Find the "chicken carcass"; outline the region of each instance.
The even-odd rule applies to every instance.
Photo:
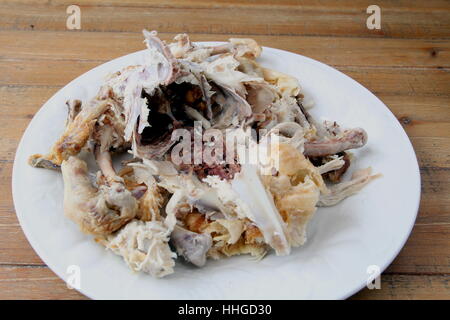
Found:
[[[272,248],[278,256],[289,254],[293,248],[306,242],[306,229],[318,206],[333,205],[358,191],[377,176],[366,170],[356,172],[351,180],[338,183],[351,164],[348,149],[360,148],[367,143],[367,133],[361,128],[342,129],[334,122],[319,122],[307,112],[310,104],[296,77],[262,67],[256,60],[261,54],[261,48],[253,39],[233,39],[215,46],[192,43],[186,34],[177,35],[171,44],[158,38],[157,33],[144,30],[146,49],[141,64],[128,66],[108,77],[95,98],[85,105],[76,99],[68,101],[69,112],[64,132],[47,155],[32,155],[30,165],[62,170],[64,182],[64,209],[67,216],[79,225],[84,232],[94,234],[100,243],[122,257],[132,270],[146,272],[158,278],[173,273],[175,251],[195,266],[203,266],[209,258],[218,259],[240,254],[261,258]],[[92,152],[100,169],[96,181],[91,183],[85,162],[75,156],[83,149]],[[195,161],[178,163],[174,155],[180,151],[186,136],[176,136],[176,128],[191,134],[187,145],[193,148],[188,158]],[[112,162],[114,153],[126,151],[134,156],[118,174]],[[226,144],[221,146],[219,141],[206,141],[203,130],[226,135]],[[210,150],[215,146],[213,162],[205,159],[198,164],[196,156]],[[196,150],[196,139],[207,143],[205,150]],[[251,129],[262,129],[255,136]],[[326,181],[335,183],[327,186]]]

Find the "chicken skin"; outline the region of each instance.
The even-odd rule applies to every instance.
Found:
[[[132,196],[131,192],[126,189],[120,180],[110,182],[109,184],[101,185],[97,188],[93,186],[88,176],[87,166],[85,162],[77,157],[72,156],[63,162],[61,167],[64,183],[64,211],[66,216],[79,225],[80,229],[85,233],[97,235],[107,235],[112,233],[117,230],[135,217],[138,207],[136,199]]]

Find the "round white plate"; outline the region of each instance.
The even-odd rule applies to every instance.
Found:
[[[128,65],[139,64],[143,58],[143,51],[118,58],[93,69],[74,80],[56,93],[35,115],[23,136],[16,153],[13,171],[13,198],[19,221],[31,245],[46,264],[60,277],[66,281],[73,272],[72,265],[78,266],[80,271],[80,292],[91,298],[100,299],[340,299],[348,297],[364,287],[372,271],[378,268],[382,271],[391,263],[408,238],[417,214],[420,196],[420,176],[416,157],[408,137],[394,116],[382,102],[360,84],[333,68],[309,58],[272,48],[264,48],[260,61],[263,65],[297,77],[307,96],[314,98],[315,106],[311,112],[319,119],[335,120],[344,127],[362,127],[368,132],[369,140],[365,147],[354,152],[356,158],[350,170],[372,166],[374,172],[381,172],[383,177],[372,182],[358,194],[347,199],[337,206],[319,209],[309,226],[307,243],[302,247],[294,248],[290,256],[280,257],[270,254],[260,261],[255,261],[245,255],[217,261],[209,261],[204,268],[199,269],[177,261],[175,273],[162,279],[155,279],[148,275],[132,273],[121,258],[94,242],[91,237],[81,233],[76,225],[63,216],[63,182],[60,173],[30,167],[27,163],[28,156],[34,153],[46,153],[63,130],[66,113],[65,101],[71,97],[86,101],[95,95],[105,75]]]

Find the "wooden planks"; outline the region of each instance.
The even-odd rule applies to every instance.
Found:
[[[37,266],[33,267],[11,266],[0,266],[0,299],[87,299],[75,290],[71,290],[67,288],[66,284],[62,281],[47,268]],[[365,289],[351,298],[354,299],[450,299],[450,280],[448,275],[394,275],[383,275],[381,278],[381,290],[373,290]]]
[[[66,284],[49,269],[47,267],[39,266],[15,266],[0,266],[0,300],[9,299],[87,299],[81,294],[75,290],[68,289]]]
[[[424,96],[450,96],[449,86],[450,80],[450,74],[447,70],[439,69],[426,70],[418,69],[403,69],[380,67],[355,67],[339,66],[338,69],[370,89],[373,93],[378,94],[423,95]],[[39,60],[41,61],[30,60],[2,59],[0,62],[0,69],[4,73],[0,81],[0,85],[55,86],[61,86],[87,71],[100,64],[102,62],[92,61],[74,60],[69,62],[61,60]]]
[[[181,7],[189,9],[200,8],[214,8],[219,9],[227,7],[231,7],[240,8],[244,7],[253,8],[299,8],[303,9],[308,8],[313,8],[317,10],[328,11],[331,9],[352,10],[357,10],[361,7],[365,8],[373,3],[369,0],[340,0],[339,3],[313,0],[278,0],[275,2],[271,0],[216,0],[213,2],[206,0],[189,0],[191,1],[177,0],[164,1],[156,0],[78,0],[77,4],[81,6],[103,6],[126,7],[180,8]],[[430,0],[426,2],[418,0],[383,0],[380,4],[382,8],[387,8],[398,11],[416,11],[418,10],[427,12],[441,10],[443,11],[448,10],[448,4],[446,0]],[[12,5],[22,4],[35,5],[61,6],[74,4],[72,0],[3,0],[3,4]]]
[[[411,274],[450,274],[450,250],[449,246],[450,230],[450,225],[447,223],[423,223],[417,222],[412,233],[405,246],[395,260],[387,269],[384,274],[400,273]],[[448,216],[446,220],[448,221]]]
[[[288,36],[259,36],[251,36],[262,45],[286,50],[304,55],[334,66],[350,66],[404,67],[439,67],[446,68],[450,67],[450,44],[445,40],[407,39],[402,40],[394,39],[379,39],[351,38]],[[91,32],[87,35],[82,32],[69,32],[63,31],[41,32],[36,38],[36,31],[5,31],[0,33],[0,43],[6,44],[0,47],[0,57],[4,59],[28,59],[34,61],[38,59],[55,60],[75,60],[106,61],[144,48],[141,33],[113,33]],[[226,41],[230,36],[226,35],[200,33],[189,35],[192,41]],[[161,38],[171,41],[176,33],[160,33]],[[235,37],[246,36],[242,34],[236,34]],[[353,59],[348,60],[351,54]]]
[[[428,300],[433,299],[440,299],[445,300],[450,299],[450,275],[396,275],[382,275],[381,280],[381,290],[372,289],[374,290],[365,289],[351,298],[356,300],[363,299],[375,299],[379,300],[394,299],[398,299],[407,300],[411,299],[415,300],[420,299]]]

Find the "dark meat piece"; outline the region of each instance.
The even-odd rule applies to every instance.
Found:
[[[344,152],[339,152],[341,153],[336,154],[336,156],[341,157],[344,162],[344,165],[340,168],[336,170],[329,171],[322,174],[323,178],[326,179],[331,182],[336,183],[340,182],[340,181],[342,177],[348,169],[351,163],[350,157],[348,153]],[[309,159],[313,164],[314,166],[319,167],[332,160],[334,159],[329,156],[324,156],[326,157],[309,157]]]
[[[192,141],[191,142],[191,152],[192,160],[190,164],[181,164],[179,170],[187,174],[192,173],[196,174],[199,179],[201,180],[211,175],[214,176],[219,176],[223,180],[232,180],[235,174],[241,171],[241,166],[234,158],[234,163],[228,164],[221,161],[220,157],[216,159],[212,162],[208,163],[204,161],[199,164],[194,164],[194,149],[195,151],[194,142],[194,134],[195,133],[191,132]],[[226,154],[226,145],[223,148],[223,154]]]
[[[324,174],[325,177],[330,181],[334,183],[338,183],[349,167],[351,163],[350,158],[348,154],[344,152],[337,154],[337,155],[342,157],[343,162],[344,160],[344,164],[340,169],[334,170]]]
[[[194,121],[186,112],[185,105],[193,108],[202,114],[208,110],[203,98],[203,94],[200,87],[187,83],[172,83],[167,86],[163,86],[159,88],[151,95],[143,91],[141,97],[146,98],[149,111],[147,120],[150,126],[145,127],[140,135],[137,131],[136,134],[136,149],[139,155],[149,159],[162,157],[176,142],[171,139],[173,130],[181,127],[190,128],[194,126]]]
[[[232,180],[236,173],[240,172],[241,168],[240,164],[216,164],[210,165],[203,163],[199,165],[182,165],[180,170],[187,173],[193,171],[201,181],[208,176],[219,176],[223,180]]]

